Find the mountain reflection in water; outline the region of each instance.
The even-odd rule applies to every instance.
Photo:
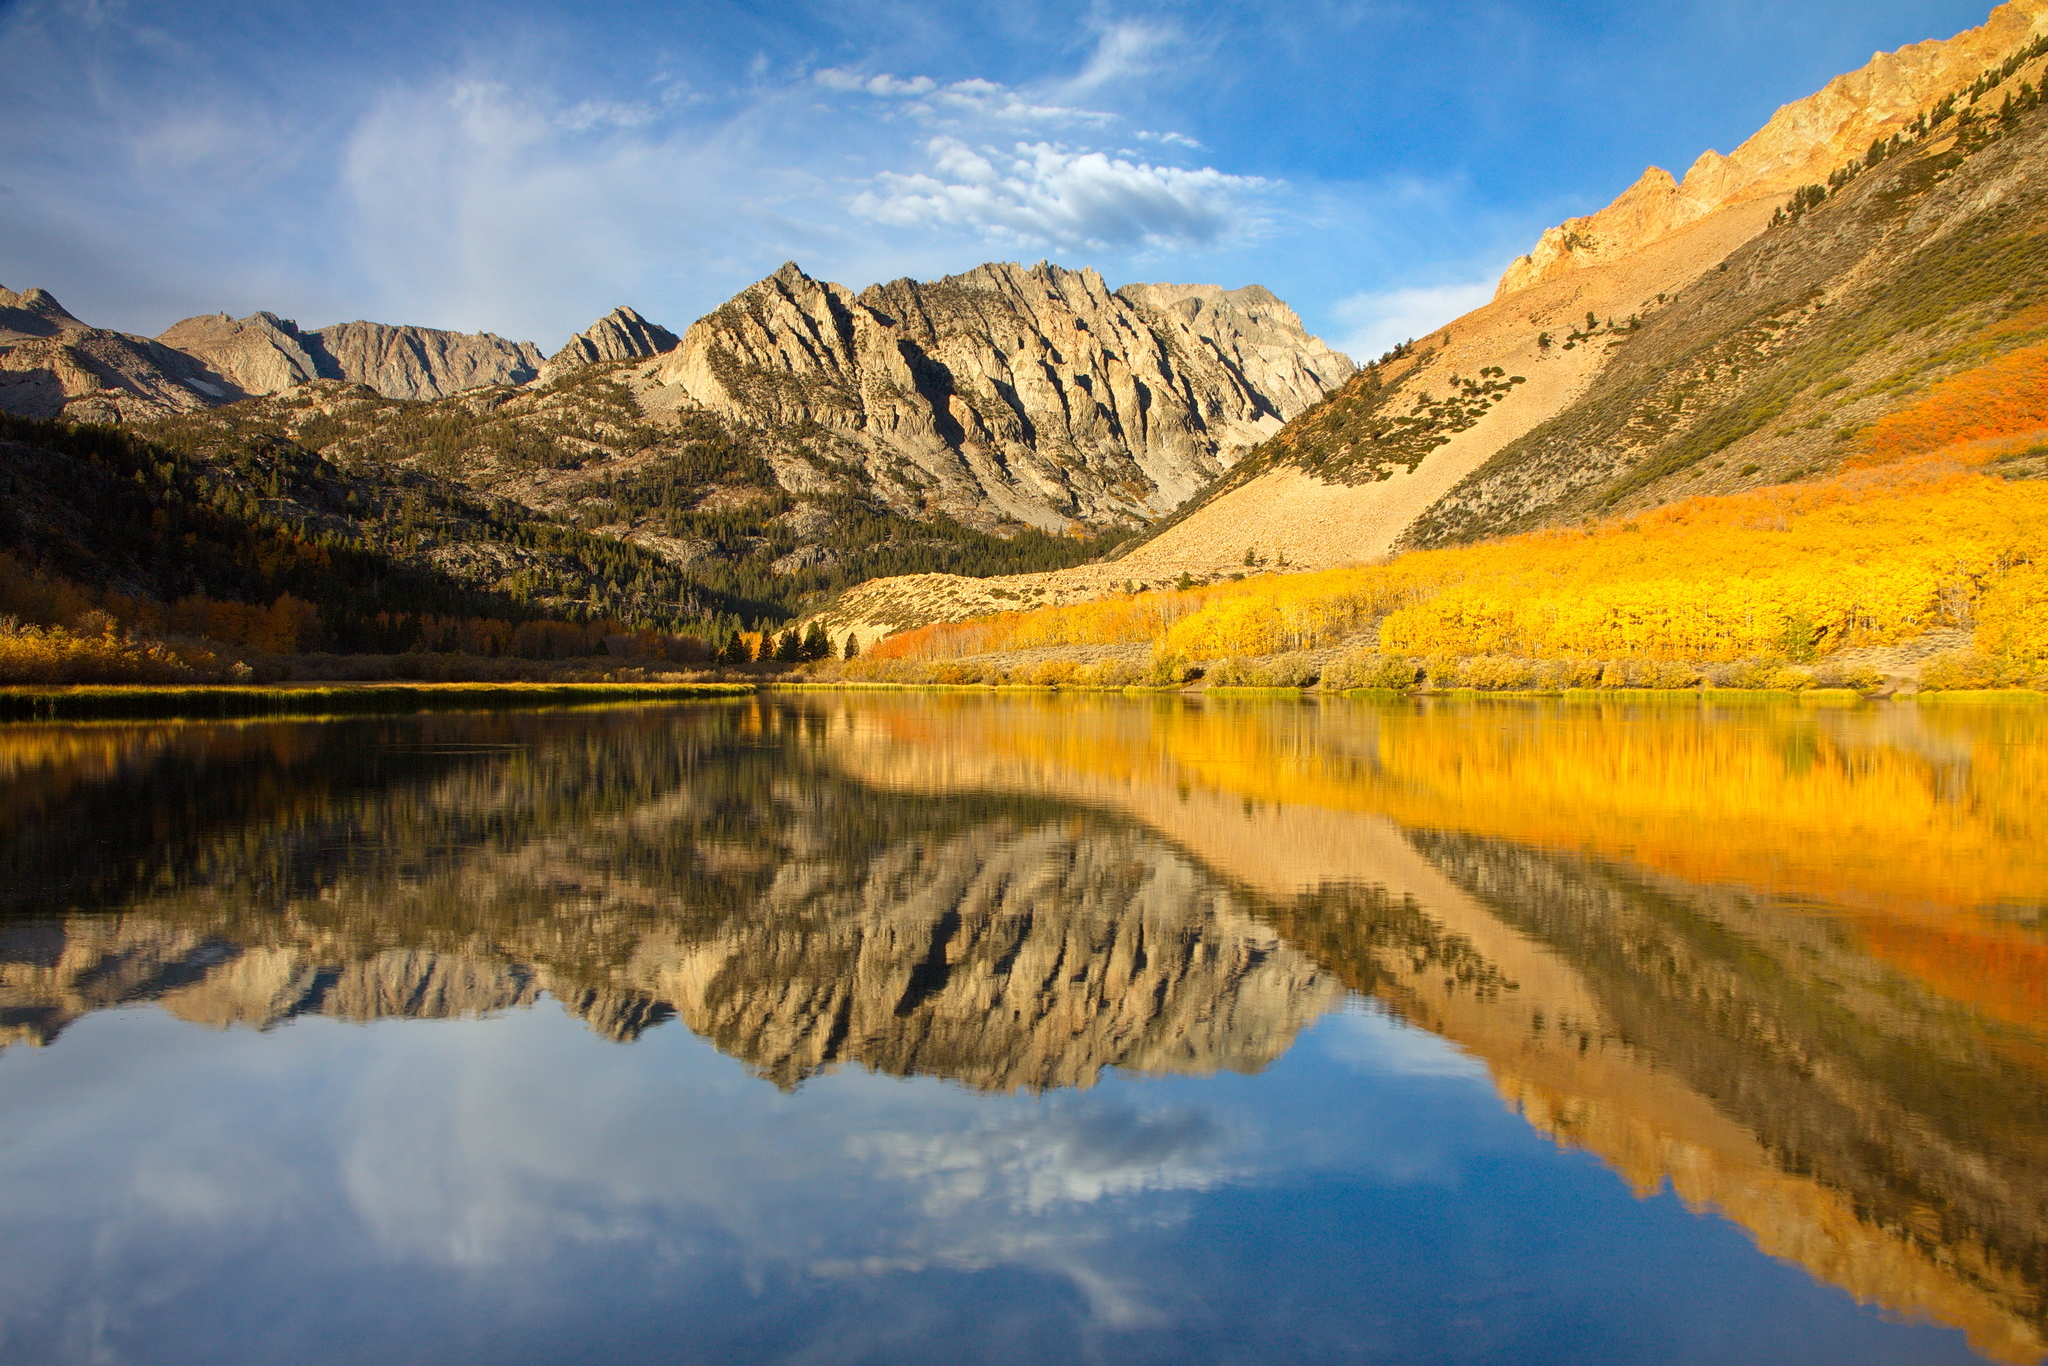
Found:
[[[1891,1312],[1962,1328],[1979,1354],[2036,1362],[2048,1346],[2048,744],[2041,710],[1502,703],[1297,704],[895,696],[810,696],[666,709],[314,723],[4,728],[0,741],[0,1045],[49,1044],[87,1013],[145,1000],[196,1024],[266,1028],[305,1014],[352,1020],[489,1015],[549,997],[621,1042],[673,1018],[782,1089],[844,1064],[1001,1093],[1091,1087],[1108,1067],[1145,1075],[1260,1071],[1353,992],[1483,1061],[1504,1100],[1556,1142],[1597,1154],[1642,1195],[1663,1187],[1744,1227],[1762,1249]]]

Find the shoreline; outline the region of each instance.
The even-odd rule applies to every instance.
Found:
[[[444,709],[486,709],[644,701],[688,700],[749,695],[760,687],[752,683],[365,682],[345,684],[153,684],[0,686],[0,722],[118,719],[222,719],[275,716],[395,714]]]
[[[1082,694],[1136,697],[1210,697],[1248,701],[1344,699],[1381,702],[1408,700],[1713,703],[1718,705],[1794,701],[1815,705],[1848,706],[1870,701],[1903,701],[1967,705],[2048,704],[2048,694],[2026,689],[1937,690],[1892,694],[1867,694],[1848,689],[1637,688],[1538,690],[1205,687],[1126,685],[923,683],[763,680],[759,682],[626,683],[453,682],[439,683],[67,685],[0,687],[0,724],[87,720],[316,718],[448,710],[583,706],[740,698],[770,691],[970,694]]]

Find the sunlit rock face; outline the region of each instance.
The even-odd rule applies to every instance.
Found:
[[[931,508],[979,525],[1132,525],[1173,508],[1353,372],[1351,361],[1306,333],[1293,312],[1263,289],[1146,284],[1112,292],[1095,271],[995,263],[931,283],[903,279],[859,292],[812,279],[792,262],[696,323],[645,379],[641,399],[650,409],[697,403],[736,423],[788,436],[785,481],[800,478],[798,447],[812,459],[861,467],[884,499],[911,509]]]
[[[363,384],[390,398],[432,399],[490,384],[521,384],[537,375],[542,355],[532,343],[510,341],[489,333],[465,334],[408,325],[398,326],[358,321],[302,332],[296,323],[263,311],[242,319],[210,314],[183,320],[159,336],[158,341],[203,361],[242,395],[275,393],[314,379],[336,379]]]
[[[1783,106],[1763,128],[1725,157],[1712,150],[1703,153],[1680,181],[1655,166],[1606,208],[1546,230],[1531,252],[1512,263],[1499,283],[1498,298],[1564,274],[1629,254],[1721,209],[1760,198],[1783,197],[1802,186],[1825,182],[1830,173],[1866,153],[1873,142],[1902,131],[1946,96],[1969,85],[1980,73],[2048,30],[2048,0],[2012,0],[1994,10],[1985,24],[1946,40],[1929,40],[1875,56],[1865,67],[1835,78],[1813,95]]]
[[[651,322],[629,307],[620,306],[574,336],[542,365],[540,378],[544,381],[582,366],[599,363],[647,358],[667,352],[678,344],[679,338],[666,328]]]
[[[230,384],[195,357],[158,342],[92,326],[75,317],[45,289],[31,288],[18,293],[0,286],[0,411],[35,418],[111,423],[196,410],[238,395]]]

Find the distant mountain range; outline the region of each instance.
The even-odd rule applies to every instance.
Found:
[[[621,306],[546,357],[528,341],[357,321],[307,331],[271,313],[190,317],[152,340],[88,326],[41,289],[0,295],[0,411],[73,421],[142,423],[329,379],[366,386],[385,398],[427,402],[483,389],[543,386],[587,365],[660,359],[622,378],[657,424],[697,410],[762,437],[761,449],[791,493],[853,481],[902,514],[937,512],[988,530],[1137,527],[1174,508],[1355,370],[1349,359],[1308,334],[1293,311],[1263,288],[1151,284],[1111,291],[1096,272],[993,264],[932,283],[903,279],[859,293],[813,279],[791,262],[678,335]]]
[[[1095,272],[996,264],[930,284],[904,279],[856,294],[787,265],[678,336],[625,307],[602,317],[552,355],[496,336],[357,322],[309,330],[269,313],[189,318],[151,339],[88,326],[44,290],[0,291],[0,413],[121,429],[126,446],[16,426],[0,444],[0,543],[22,570],[156,602],[193,594],[258,603],[289,593],[315,607],[323,624],[305,636],[336,650],[404,649],[414,627],[373,623],[459,616],[513,620],[557,614],[719,634],[741,623],[775,622],[864,579],[913,571],[979,575],[1051,569],[1092,558],[1184,500],[1352,372],[1350,361],[1307,334],[1292,311],[1262,288],[1143,284],[1112,292]],[[0,587],[0,610],[62,625],[32,587]],[[196,543],[169,532],[203,507],[209,520]],[[288,557],[260,549],[282,535],[300,548]]]

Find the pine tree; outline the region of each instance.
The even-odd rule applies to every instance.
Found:
[[[843,658],[847,660],[855,659],[860,653],[857,634],[849,632],[844,645]]]
[[[808,660],[821,660],[831,657],[832,647],[821,622],[814,621],[804,635],[801,646],[801,658]]]
[[[802,640],[797,630],[793,626],[776,641],[773,654],[775,660],[781,662],[798,662],[802,657]]]

